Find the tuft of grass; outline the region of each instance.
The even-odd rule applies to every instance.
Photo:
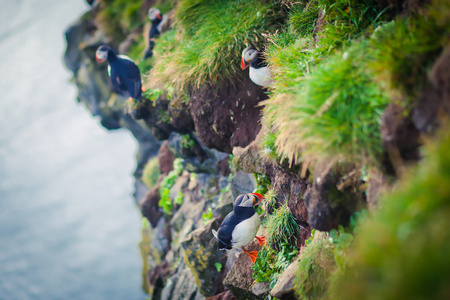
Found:
[[[253,45],[257,47],[262,47],[264,40],[264,34],[273,32],[280,27],[284,14],[279,5],[273,2],[266,3],[258,0],[241,1],[231,0],[218,1],[206,0],[182,0],[177,3],[175,16],[176,20],[176,27],[182,31],[178,35],[175,50],[167,53],[156,62],[155,67],[151,72],[151,80],[156,80],[170,84],[178,91],[192,87],[198,88],[206,84],[213,84],[223,80],[235,80],[240,71],[239,63],[242,50],[249,45]]]
[[[295,219],[286,203],[278,209],[275,210],[273,214],[269,215],[265,221],[266,234],[267,244],[273,246],[277,248],[283,243],[291,243],[295,241],[299,231],[299,228],[295,220]]]
[[[271,213],[276,207],[278,202],[277,201],[277,194],[275,190],[271,188],[264,194],[263,205],[264,207],[267,212]]]
[[[299,264],[295,279],[295,294],[301,299],[321,299],[327,290],[331,274],[335,269],[336,267],[334,259],[334,248],[326,233],[316,232],[313,239],[307,246],[302,248],[299,257]]]
[[[156,184],[161,173],[159,167],[159,161],[157,157],[154,157],[147,162],[143,170],[141,180],[145,183],[148,188],[151,188],[156,185]]]
[[[319,155],[327,158],[371,161],[381,156],[382,149],[379,126],[380,117],[390,100],[373,80],[365,65],[369,59],[366,55],[368,49],[367,42],[362,41],[346,51],[332,56],[328,60],[317,67],[312,75],[304,77],[303,88],[299,90],[296,96],[286,98],[283,105],[284,114],[271,116],[279,134],[277,138],[278,151],[280,155],[292,162],[298,162],[300,154],[314,159]],[[279,98],[272,102],[265,102],[273,109],[268,111],[269,116],[278,112],[280,107]]]
[[[441,52],[448,41],[448,37],[450,34],[450,20],[448,17],[450,10],[450,4],[446,1],[434,1],[427,14],[416,16],[412,18],[399,17],[394,21],[384,25],[374,32],[371,42],[371,46],[375,51],[376,58],[370,66],[369,66],[377,76],[377,78],[382,84],[387,81],[386,88],[389,90],[393,90],[394,94],[397,90],[408,97],[408,101],[413,101],[417,95],[423,88],[427,80],[427,73],[432,64]]]
[[[293,6],[289,18],[288,22],[289,28],[297,33],[301,36],[307,36],[312,34],[317,24],[319,17],[319,13],[320,7],[318,1],[310,1],[307,5],[303,5],[303,2]]]
[[[410,169],[400,181],[395,191],[385,195],[381,200],[381,208],[364,221],[360,226],[355,238],[354,246],[349,250],[346,261],[346,268],[338,269],[334,276],[328,293],[329,299],[447,299],[450,294],[450,278],[448,270],[450,269],[450,233],[448,229],[450,225],[450,131],[447,123],[446,130],[438,135],[437,140],[426,145],[425,158],[416,168]]]

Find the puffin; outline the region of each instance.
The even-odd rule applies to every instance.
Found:
[[[260,203],[264,197],[257,193],[249,193],[240,195],[236,198],[233,209],[233,211],[228,214],[223,221],[217,232],[213,229],[213,234],[218,240],[218,246],[219,250],[225,250],[238,249],[242,248],[244,252],[248,254],[253,263],[255,263],[258,251],[248,251],[243,248],[251,242],[255,238],[257,239],[259,244],[263,245],[266,241],[265,237],[258,237],[256,234],[260,226],[260,218],[254,207]]]
[[[241,66],[242,70],[243,70],[250,66],[249,76],[252,81],[256,84],[260,86],[266,87],[271,85],[272,83],[271,73],[263,56],[261,55],[263,54],[253,47],[247,47],[242,51]]]
[[[142,99],[142,91],[140,71],[138,67],[128,56],[122,55],[117,55],[110,47],[103,45],[96,50],[96,58],[97,62],[101,63],[108,60],[108,72],[112,84],[116,92],[139,101]]]
[[[152,50],[153,50],[155,43],[156,38],[161,34],[163,26],[167,23],[167,19],[168,19],[166,15],[161,14],[160,10],[157,8],[151,7],[148,12],[148,17],[152,23],[151,27],[149,31],[149,44],[147,48],[145,49],[144,54],[144,59],[146,59],[152,56],[153,54]]]

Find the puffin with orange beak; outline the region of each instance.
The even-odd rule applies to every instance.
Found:
[[[260,203],[264,197],[257,193],[249,193],[247,194],[239,195],[236,199],[234,204],[233,211],[228,214],[223,221],[217,232],[213,231],[214,236],[218,239],[218,244],[219,250],[230,250],[233,248],[238,249],[242,248],[244,252],[248,254],[253,263],[255,263],[258,251],[248,251],[243,248],[251,242],[255,237],[262,246],[265,242],[265,237],[258,237],[256,234],[260,226],[260,218],[254,207]]]
[[[96,50],[96,59],[99,64],[107,60],[108,64],[108,72],[112,84],[115,91],[123,95],[140,101],[142,97],[142,92],[140,71],[137,65],[128,57],[124,55],[117,55],[110,47],[103,45]]]
[[[271,85],[272,83],[271,73],[264,58],[261,53],[256,49],[252,47],[247,47],[242,51],[241,66],[242,70],[243,70],[250,66],[249,77],[255,84],[266,87]]]
[[[153,7],[149,9],[148,13],[148,17],[152,23],[151,27],[149,31],[149,44],[147,48],[145,49],[144,54],[144,59],[146,59],[152,56],[153,55],[153,51],[152,51],[155,45],[156,38],[160,35],[163,29],[163,27],[167,22],[168,19],[166,15],[163,15],[159,9]]]

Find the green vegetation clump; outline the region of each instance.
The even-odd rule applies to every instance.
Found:
[[[267,244],[276,248],[283,243],[291,243],[296,242],[296,237],[299,232],[299,227],[296,222],[295,219],[286,203],[281,207],[273,212],[273,214],[269,215],[265,221],[264,225],[266,229],[266,234]]]
[[[271,188],[264,194],[263,205],[264,208],[266,212],[272,213],[275,208],[277,208],[277,194],[275,190]]]
[[[103,8],[99,12],[97,17],[101,24],[103,24],[102,29],[108,35],[116,36],[118,33],[125,35],[144,24],[144,21],[141,17],[141,7],[144,1],[142,0],[131,1],[125,0],[101,0],[99,5]]]
[[[252,266],[252,270],[254,270],[253,278],[258,282],[269,282],[269,289],[273,288],[282,272],[289,266],[292,261],[297,255],[298,251],[294,246],[287,243],[281,243],[280,246],[280,251],[277,251],[269,247],[265,246],[258,252],[258,255],[254,265]]]
[[[298,298],[304,300],[321,299],[326,291],[329,284],[329,279],[336,266],[334,258],[334,248],[326,233],[316,232],[314,236],[307,246],[302,248],[299,257],[299,263],[295,279],[295,288]]]
[[[151,79],[159,82],[168,83],[178,91],[191,87],[198,88],[206,84],[213,84],[223,80],[237,80],[236,75],[239,74],[241,53],[244,48],[251,45],[258,47],[263,45],[264,35],[275,31],[282,23],[284,14],[279,4],[272,2],[265,2],[257,0],[242,1],[230,0],[219,1],[211,0],[184,0],[177,3],[175,16],[176,20],[176,27],[182,31],[177,37],[176,47],[173,51],[167,52],[157,61],[151,74]]]
[[[143,170],[141,180],[145,183],[148,188],[151,188],[156,185],[158,179],[161,174],[159,167],[159,161],[157,157],[154,157],[147,162]]]
[[[425,159],[413,170],[409,170],[408,175],[401,179],[396,191],[386,195],[381,200],[381,209],[361,223],[353,245],[349,250],[346,260],[346,267],[338,270],[334,276],[328,295],[330,299],[434,299],[447,299],[450,294],[450,278],[448,270],[450,269],[450,233],[448,229],[450,224],[450,132],[448,129],[439,135],[439,140],[426,146]]]
[[[271,181],[269,177],[265,175],[256,173],[254,175],[256,182],[256,186],[257,184],[256,190],[253,192],[263,195],[267,193],[271,186]]]
[[[188,149],[194,146],[195,145],[195,141],[193,140],[189,134],[183,134],[185,135],[181,135],[181,147],[185,149]]]
[[[380,10],[377,2],[373,0],[358,1],[354,0],[336,1],[320,0],[310,2],[306,5],[302,3],[294,4],[286,27],[270,37],[271,43],[267,48],[266,54],[274,77],[274,82],[271,99],[265,102],[264,119],[263,123],[276,139],[275,143],[278,155],[292,163],[299,163],[303,158],[315,159],[319,156],[327,158],[331,157],[364,160],[373,160],[379,157],[382,149],[380,140],[379,125],[380,116],[390,99],[375,82],[367,66],[371,57],[366,55],[369,48],[368,43],[361,40],[370,36],[373,31],[384,19],[384,14]]]
[[[160,198],[159,205],[163,210],[167,214],[171,215],[174,207],[174,201],[178,200],[178,202],[183,201],[177,195],[176,199],[171,199],[169,195],[170,195],[170,190],[174,185],[176,180],[181,174],[183,170],[182,167],[182,159],[176,158],[173,163],[173,170],[168,173],[163,179],[159,190],[160,194]]]
[[[450,2],[443,0],[432,1],[432,4],[424,15],[420,15],[410,18],[399,17],[393,22],[384,25],[374,32],[371,42],[371,46],[375,51],[375,59],[370,67],[372,68],[378,81],[385,85],[386,89],[391,90],[392,97],[398,96],[396,91],[400,91],[410,102],[414,100],[419,92],[423,89],[427,80],[427,73],[432,64],[448,43],[448,37],[450,34]]]
[[[366,54],[369,49],[366,42],[361,42],[344,52],[335,54],[324,63],[315,68],[315,72],[303,80],[303,87],[294,97],[290,97],[284,108],[286,112],[282,117],[274,119],[274,124],[279,132],[277,139],[278,149],[280,153],[291,161],[298,161],[300,152],[304,156],[315,158],[319,155],[329,158],[343,158],[351,160],[368,160],[381,157],[382,148],[379,124],[381,115],[389,102],[389,98],[378,85],[374,82],[366,66],[368,59]]]

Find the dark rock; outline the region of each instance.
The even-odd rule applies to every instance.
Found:
[[[86,34],[91,35],[92,30],[95,26],[91,19],[91,13],[87,12],[74,24],[67,29],[65,33],[66,43],[66,49],[64,55],[64,62],[67,68],[73,72],[73,73],[77,73],[83,59],[82,53],[79,48],[79,44],[86,38]]]
[[[222,87],[219,92],[213,87],[209,86],[202,89],[193,91],[190,98],[190,110],[195,125],[195,129],[202,144],[209,148],[213,148],[222,152],[231,153],[233,147],[237,146],[244,147],[252,142],[261,128],[260,121],[262,107],[257,106],[259,102],[268,98],[263,89],[255,84],[245,75],[245,79],[234,85],[227,83],[221,83],[217,85]]]
[[[149,189],[145,183],[141,180],[137,178],[135,178],[135,185],[134,183],[135,188],[133,194],[136,204],[140,205],[141,201],[143,201],[143,198],[146,197],[149,191]]]
[[[227,155],[227,157],[219,161],[218,160],[217,167],[218,170],[222,176],[228,177],[231,172],[229,165],[229,158]]]
[[[383,147],[387,153],[391,164],[392,164],[396,172],[402,172],[406,161],[411,161],[409,160],[417,161],[420,157],[419,148],[420,144],[419,137],[420,139],[420,134],[418,130],[415,126],[410,117],[405,116],[405,109],[403,106],[390,103],[381,117],[381,123],[380,128],[382,139]],[[388,165],[385,169],[389,169]]]
[[[188,104],[180,101],[172,100],[169,104],[168,108],[168,112],[170,116],[170,123],[173,127],[176,132],[182,134],[186,134],[195,131],[195,127],[194,122],[191,115]]]
[[[162,291],[164,287],[164,283],[169,276],[171,271],[171,270],[170,266],[168,262],[164,260],[162,263],[155,267],[151,269],[150,270],[148,275],[149,285],[149,289],[150,287],[149,293],[152,297],[152,299],[159,299],[161,296]]]
[[[160,183],[158,183],[150,190],[149,190],[145,197],[139,202],[139,206],[141,211],[141,214],[148,219],[152,226],[155,227],[162,215],[159,206],[160,196],[159,191]]]
[[[269,282],[254,282],[252,286],[252,293],[257,297],[266,299],[269,293]]]
[[[185,159],[196,160],[200,164],[208,158],[207,152],[203,149],[201,145],[194,136],[187,134],[190,138],[186,138],[194,145],[189,146],[184,144],[187,142],[183,142],[184,137],[177,133],[172,132],[168,138],[170,150],[177,156]]]
[[[366,206],[364,194],[360,191],[359,187],[362,183],[359,180],[359,174],[355,174],[356,182],[348,186],[338,189],[338,184],[340,183],[340,179],[354,171],[354,166],[350,165],[325,163],[317,166],[313,172],[314,176],[313,185],[308,188],[305,194],[304,199],[307,206],[308,216],[308,222],[311,227],[323,231],[328,231],[332,229],[336,229],[339,225],[345,226],[349,223],[350,217],[353,213],[362,209]]]
[[[415,107],[412,111],[412,120],[417,129],[426,134],[433,134],[443,123],[443,121],[447,119],[450,112],[450,47],[443,51],[443,52],[434,63],[428,75],[428,84],[419,96]]]
[[[206,298],[206,300],[237,300],[229,290],[226,291],[214,296]]]
[[[369,179],[367,183],[366,195],[368,207],[371,210],[378,208],[379,199],[382,194],[388,186],[388,180],[387,176],[378,169],[374,168],[369,171]]]
[[[255,190],[256,186],[256,181],[253,174],[242,172],[240,171],[235,173],[231,181],[230,191],[232,192],[233,200],[238,197],[240,194],[244,194],[253,192]]]
[[[105,129],[110,130],[114,130],[119,129],[121,128],[120,123],[120,118],[102,118],[100,121],[100,123]]]
[[[172,169],[173,171],[173,162],[175,158],[171,151],[170,150],[169,146],[168,141],[164,141],[161,146],[158,153],[159,169],[160,167],[161,174],[168,174]]]
[[[261,131],[254,140],[251,144],[244,148],[238,147],[233,148],[233,156],[234,154],[233,164],[237,170],[242,170],[246,172],[253,173],[265,174],[265,165],[270,161],[261,154],[260,142],[263,133]]]
[[[294,260],[279,276],[275,285],[272,289],[270,293],[273,297],[280,299],[291,299],[289,298],[295,299],[294,295],[295,289],[295,279],[297,272],[299,264],[299,260]]]
[[[241,299],[254,300],[252,299],[260,300],[264,299],[253,294],[252,290],[253,276],[254,271],[252,269],[253,264],[251,260],[247,254],[242,252],[238,257],[225,278],[223,283],[237,299]],[[246,250],[251,251],[260,250],[260,247],[256,241],[254,241],[246,247]]]
[[[191,272],[183,261],[177,268],[172,276],[168,278],[162,291],[160,299],[163,300],[182,299],[197,300],[201,300],[206,299],[201,293]]]
[[[183,251],[184,260],[191,271],[196,283],[199,287],[202,294],[206,296],[212,296],[223,291],[222,283],[218,281],[219,273],[215,265],[217,263],[225,264],[225,259],[222,254],[218,249],[218,244],[212,233],[212,229],[217,230],[220,225],[220,221],[216,219],[213,219],[203,226],[191,232],[181,243]]]

